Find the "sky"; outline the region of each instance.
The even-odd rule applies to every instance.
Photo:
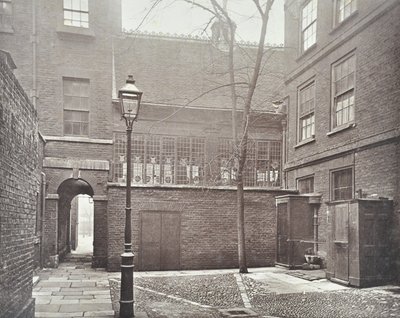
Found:
[[[201,35],[205,36],[210,35],[210,28],[204,34],[204,30],[210,19],[211,15],[202,9],[180,0],[122,0],[122,24],[124,29],[161,33],[166,33],[184,35]],[[250,0],[228,0],[228,9],[231,13],[231,16],[237,25],[236,39],[244,41],[258,42],[261,22],[259,15],[252,1]],[[266,43],[279,45],[284,43],[284,19],[283,4],[284,0],[275,0],[270,15],[266,38]],[[198,2],[207,5],[209,0],[198,0]],[[151,10],[153,4],[158,2],[160,3]]]

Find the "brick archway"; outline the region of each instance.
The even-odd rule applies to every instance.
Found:
[[[66,254],[70,252],[70,225],[70,218],[71,202],[74,197],[80,194],[86,194],[93,198],[94,194],[92,186],[88,182],[83,179],[79,178],[77,179],[71,178],[63,181],[57,189],[57,193],[59,197],[58,202],[58,211],[57,234],[57,253],[62,261]]]

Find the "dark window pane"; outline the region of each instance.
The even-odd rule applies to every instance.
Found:
[[[332,184],[333,186],[333,190],[332,192],[333,196],[332,200],[347,200],[352,199],[353,195],[353,193],[352,168],[338,171],[332,173],[333,180]]]
[[[314,177],[309,177],[307,178],[306,178],[298,180],[298,189],[300,194],[309,193],[313,193],[314,191]]]

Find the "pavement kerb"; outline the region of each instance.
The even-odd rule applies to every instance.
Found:
[[[236,273],[235,272],[234,276],[236,279],[237,284],[239,289],[240,294],[245,308],[252,308],[252,306],[248,297],[246,288],[244,282],[243,284],[242,274]]]

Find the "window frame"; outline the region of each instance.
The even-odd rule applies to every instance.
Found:
[[[355,109],[356,101],[355,103],[356,89],[356,77],[357,61],[355,52],[354,51],[347,54],[337,61],[331,65],[331,130],[339,130],[343,127],[344,128],[351,124],[355,123]],[[339,81],[335,79],[336,75],[336,68],[341,65],[353,59],[352,63],[354,68],[352,71],[353,75],[352,76],[352,86],[346,88],[342,91],[340,93],[336,93],[336,86]],[[340,124],[338,124],[337,109],[337,100],[342,97],[344,97],[352,92],[352,96],[342,100],[341,112],[342,120]],[[342,80],[346,77],[348,80],[350,72],[348,72],[346,76],[343,76],[339,79]],[[345,112],[347,112],[347,120],[344,119]],[[343,101],[347,101],[347,105],[345,108]]]
[[[353,10],[346,16],[345,15],[345,11],[343,14],[343,18],[344,19],[340,20],[340,2],[343,1],[347,1],[345,0],[335,0],[334,3],[334,26],[337,26],[341,24],[347,20],[354,14],[357,12],[357,0],[350,0],[350,5]],[[345,9],[346,8],[346,4],[343,8]]]
[[[159,134],[151,135],[140,133],[135,133],[132,137],[132,184],[141,185],[167,185],[180,186],[184,185],[193,186],[200,186],[205,182],[206,150],[206,137],[192,136],[160,135]],[[114,163],[114,169],[113,178],[118,182],[126,182],[126,135],[122,133],[114,133],[114,145],[113,149]]]
[[[78,0],[79,2],[79,10],[73,8],[73,2],[74,0],[63,0],[63,25],[68,26],[87,29],[90,27],[90,12],[89,8],[90,8],[89,4],[90,0]],[[82,1],[86,1],[87,3],[87,10],[82,10]],[[71,8],[66,8],[66,2],[68,1],[72,2],[71,3]],[[82,19],[82,14],[86,14],[87,16],[87,21],[83,20]],[[68,12],[71,14],[71,18],[66,18],[66,12]],[[79,14],[79,19],[74,19],[74,14]],[[79,25],[74,25],[74,22],[79,22]],[[66,21],[70,21],[70,24],[66,23]]]
[[[203,136],[189,136],[135,133],[132,137],[132,184],[153,186],[157,185],[174,186],[234,186],[236,182],[237,161],[234,156],[232,139],[221,137],[211,141]],[[278,140],[259,139],[255,140],[251,139],[249,155],[243,175],[243,182],[246,187],[280,187],[282,180],[282,142]],[[121,183],[126,181],[126,135],[121,132],[114,132],[113,161],[113,180]],[[212,154],[208,153],[210,144],[216,147]],[[149,180],[148,176],[149,171],[156,172]],[[216,155],[210,160],[209,155]],[[212,163],[213,168],[209,170]]]
[[[0,4],[7,4],[7,2],[10,6],[10,14],[0,14],[0,32],[13,32],[14,12],[13,8],[14,4],[12,0],[0,0]],[[9,17],[9,23],[3,23],[3,17]]]
[[[313,140],[315,137],[315,113],[316,87],[316,83],[314,78],[312,78],[298,88],[297,95],[297,127],[298,125],[297,134],[297,142],[301,143],[308,140]],[[301,104],[302,96],[302,92],[313,87],[313,106],[311,111],[311,107],[308,112],[301,113],[301,109],[302,103]],[[303,121],[312,116],[311,130],[311,134],[305,138],[303,138]],[[310,126],[309,124],[305,127]],[[311,100],[310,98],[307,102]]]
[[[345,166],[347,167],[343,167],[335,169],[330,170],[330,180],[329,184],[330,188],[330,198],[331,202],[348,201],[350,201],[354,199],[355,195],[354,191],[355,187],[355,183],[354,168],[353,166]],[[335,188],[335,174],[337,173],[347,171],[345,170],[350,170],[351,174],[351,197],[345,199],[341,198],[337,199],[335,196],[335,190],[340,188]]]
[[[62,99],[63,107],[63,136],[82,137],[89,137],[90,135],[90,88],[91,88],[89,79],[85,78],[67,77],[62,77],[62,95],[63,101]],[[67,81],[74,82],[87,83],[88,87],[87,88],[87,95],[65,95],[65,82]],[[80,97],[80,98],[84,97],[88,99],[87,108],[75,107],[70,105],[66,105],[65,100],[65,96],[76,97]],[[72,129],[71,133],[66,133],[65,126],[66,122],[76,123],[80,125],[80,130],[82,133],[82,124],[87,123],[87,134],[74,134]],[[66,119],[66,112],[83,113],[87,113],[87,121],[75,121]]]
[[[314,174],[310,175],[309,175],[301,177],[296,179],[296,187],[299,192],[299,194],[307,194],[314,193],[315,191],[315,178]],[[306,180],[312,180],[312,192],[300,192],[299,183]]]
[[[316,45],[317,41],[317,31],[318,9],[318,0],[308,0],[307,2],[306,0],[301,8],[301,10],[300,14],[301,18],[299,23],[300,35],[300,52],[303,53],[307,52],[309,50]],[[308,5],[312,4],[310,3],[315,3],[315,19],[311,20],[311,22],[305,27],[303,27],[304,13],[304,11]],[[308,48],[305,48],[305,36],[304,36],[306,31],[313,27],[314,24],[315,26],[315,41],[311,44],[306,47]],[[310,37],[306,38],[309,39]]]

